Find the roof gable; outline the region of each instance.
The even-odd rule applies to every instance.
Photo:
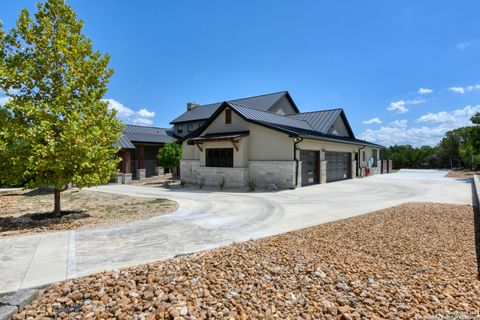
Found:
[[[317,131],[321,133],[328,134],[330,130],[340,116],[347,130],[350,137],[355,138],[353,131],[350,126],[347,119],[343,109],[332,109],[330,110],[325,110],[310,112],[300,113],[289,115],[287,117],[304,120],[309,123],[313,130]]]
[[[228,102],[242,105],[262,111],[268,111],[283,97],[287,98],[295,112],[299,112],[289,93],[285,91],[238,99],[228,101]],[[170,122],[171,124],[185,122],[209,119],[222,104],[222,102],[218,102],[210,104],[198,106],[184,113]]]

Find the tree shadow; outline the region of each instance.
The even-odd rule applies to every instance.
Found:
[[[84,219],[91,217],[85,210],[66,210],[57,215],[53,215],[52,212],[29,213],[16,217],[12,216],[0,217],[0,232],[27,230],[31,230],[39,228],[47,228],[56,225]]]

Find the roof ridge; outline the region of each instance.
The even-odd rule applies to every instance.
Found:
[[[288,91],[284,90],[282,91],[281,91],[269,93],[257,95],[247,97],[239,98],[228,100],[219,101],[205,104],[200,104],[199,107],[202,107],[216,104],[225,102],[229,102],[241,100],[256,98],[265,96],[278,94],[281,93],[288,93]]]
[[[170,130],[170,128],[159,127],[151,126],[145,126],[141,125],[129,124],[125,123],[126,126],[132,126],[144,128],[148,128],[161,129]]]
[[[293,116],[301,114],[313,113],[324,112],[338,110],[342,110],[343,112],[343,108],[334,108],[330,109],[327,109],[314,111],[302,112],[301,112],[294,114],[289,115],[289,116]]]

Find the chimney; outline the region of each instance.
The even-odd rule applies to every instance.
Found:
[[[187,111],[189,111],[198,106],[200,105],[195,102],[188,102],[187,105]]]

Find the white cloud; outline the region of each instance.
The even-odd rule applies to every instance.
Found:
[[[372,118],[372,119],[364,121],[363,120],[363,124],[380,124],[383,122],[378,118]]]
[[[403,128],[407,126],[408,122],[408,120],[404,120],[406,119],[402,120],[396,120],[389,123],[389,126],[399,128]]]
[[[140,110],[136,113],[140,116],[146,118],[153,118],[155,116],[155,112],[151,111],[148,111],[148,110],[144,108]]]
[[[145,118],[139,118],[141,117],[133,119],[133,124],[139,125],[148,126],[153,124],[153,120]]]
[[[468,106],[464,108],[451,111],[445,111],[437,113],[430,113],[420,117],[417,122],[424,124],[420,127],[407,127],[407,120],[399,120],[391,122],[388,126],[383,126],[376,130],[368,129],[361,134],[360,138],[387,146],[397,144],[410,144],[416,146],[428,145],[433,146],[437,144],[443,137],[446,132],[464,126],[471,125],[470,119],[473,114],[480,111],[480,105]]]
[[[8,101],[10,98],[11,97],[0,97],[0,106],[4,106]]]
[[[471,85],[464,87],[452,87],[448,88],[448,90],[455,93],[464,94],[467,92],[480,91],[480,84],[474,84],[476,85]]]
[[[461,42],[459,43],[455,46],[459,49],[464,50],[468,47],[472,45],[472,43],[468,42]]]
[[[419,88],[417,92],[418,94],[422,95],[429,94],[435,92],[431,89],[427,88]]]
[[[472,106],[469,105],[462,109],[454,110],[450,112],[443,111],[438,113],[429,113],[418,118],[417,121],[421,123],[454,123],[457,127],[469,125],[470,123],[470,118],[475,114],[480,111],[480,105]]]
[[[131,123],[139,125],[152,125],[154,120],[150,119],[155,116],[155,112],[147,110],[145,107],[137,111],[134,110],[113,99],[102,99],[109,103],[109,108],[117,110],[117,117],[121,120],[127,123]]]
[[[406,104],[416,105],[417,104],[426,103],[424,102],[428,101],[422,98],[417,98],[415,99],[406,101]]]
[[[387,110],[396,112],[397,113],[405,113],[409,111],[408,108],[405,107],[406,103],[404,100],[398,100],[400,101],[392,102],[391,102],[389,106],[388,105]]]

